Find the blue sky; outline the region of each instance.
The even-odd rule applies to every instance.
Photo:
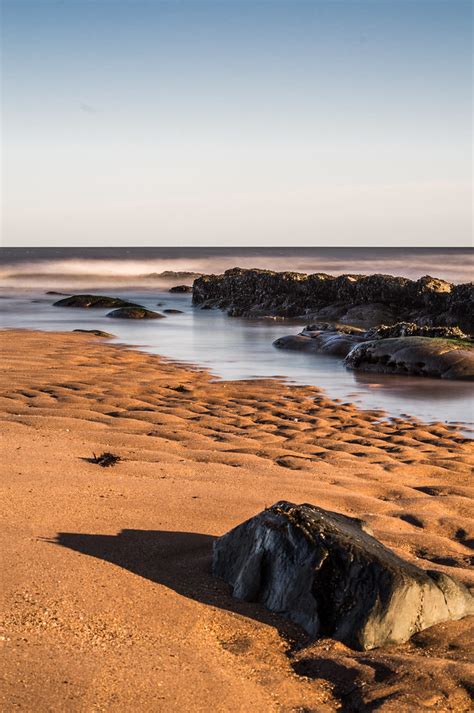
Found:
[[[471,237],[471,4],[462,0],[269,0],[265,2],[224,1],[92,0],[6,0],[2,1],[3,158],[3,245],[468,245]]]

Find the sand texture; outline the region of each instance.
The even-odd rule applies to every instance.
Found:
[[[2,609],[2,671],[0,705],[2,711],[201,711],[315,713],[330,711],[470,711],[474,683],[472,618],[438,625],[418,634],[408,643],[360,653],[327,638],[309,644],[302,632],[259,605],[232,600],[227,586],[210,575],[212,541],[218,536],[276,501],[307,502],[369,522],[375,536],[407,561],[449,573],[473,588],[472,553],[474,534],[471,475],[474,458],[472,442],[441,422],[429,425],[410,419],[381,420],[381,412],[357,410],[353,405],[329,399],[314,387],[291,387],[277,380],[225,382],[213,380],[208,373],[80,333],[49,333],[13,330],[1,332],[2,491],[1,495]],[[122,457],[114,467],[101,468],[92,457],[108,450]]]

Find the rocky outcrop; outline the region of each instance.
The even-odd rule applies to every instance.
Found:
[[[176,285],[178,286],[171,287],[169,290],[170,293],[192,293],[193,291],[193,287],[188,285]]]
[[[298,505],[283,501],[262,512],[216,540],[213,557],[213,573],[228,582],[235,598],[263,603],[267,608],[282,615],[303,627],[311,637],[323,636],[335,638],[356,649],[367,650],[387,644],[407,641],[412,635],[437,623],[458,619],[474,613],[473,597],[461,583],[441,572],[423,570],[403,560],[373,537],[362,521],[306,504]]]
[[[334,325],[324,323],[308,325],[300,334],[280,337],[272,343],[277,348],[343,357],[345,365],[350,369],[380,373],[420,376],[448,379],[474,380],[474,343],[462,331],[455,327],[421,327],[412,323],[398,323],[392,326],[384,326],[366,331],[356,328],[338,324]]]
[[[446,379],[474,380],[474,346],[470,346],[467,342],[436,338],[410,336],[364,341],[352,349],[345,358],[346,367],[361,371],[392,374],[423,376]]]
[[[99,295],[78,294],[60,300],[53,303],[53,306],[61,307],[88,308],[97,308],[132,307],[139,306],[134,303],[118,298]]]
[[[293,317],[310,315],[314,318],[362,325],[366,327],[405,321],[432,326],[456,326],[469,333],[474,331],[474,283],[456,285],[428,276],[415,281],[406,278],[387,275],[349,275],[335,276],[319,273],[309,275],[301,273],[234,268],[221,275],[204,275],[193,282],[193,304],[208,308],[216,307],[226,310],[230,316],[274,316]]]
[[[106,315],[107,317],[132,320],[155,319],[161,319],[166,318],[161,314],[140,306],[132,306],[130,307],[124,307],[114,310]]]

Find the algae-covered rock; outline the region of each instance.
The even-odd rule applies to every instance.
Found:
[[[447,326],[441,326],[435,327],[406,322],[400,322],[388,326],[382,323],[379,327],[368,330],[365,336],[367,340],[374,339],[383,339],[397,337],[419,336],[423,337],[440,338],[462,340],[468,340],[471,338],[457,327]]]
[[[60,300],[53,303],[53,306],[62,307],[68,307],[81,308],[85,309],[92,308],[135,307],[135,303],[118,298],[107,296],[98,295],[78,294]]]
[[[455,285],[428,275],[416,280],[390,275],[346,275],[334,276],[322,273],[310,274],[253,269],[232,268],[221,275],[204,275],[193,282],[193,303],[206,308],[217,307],[226,310],[230,316],[251,317],[273,316],[296,317],[311,315],[315,318],[354,324],[362,324],[367,327],[404,321],[413,321],[430,326],[456,326],[469,333],[474,330],[474,283]]]
[[[370,372],[393,374],[425,376],[446,379],[474,380],[474,347],[471,342],[437,338],[409,336],[365,341],[354,347],[345,358],[345,365],[352,369]]]
[[[424,570],[403,560],[373,537],[361,521],[307,504],[297,505],[282,501],[240,525],[216,540],[213,555],[213,574],[227,581],[235,598],[258,602],[300,625],[313,637],[322,636],[335,638],[356,649],[366,650],[387,644],[407,641],[412,635],[437,623],[458,619],[474,613],[474,600],[465,586],[444,573]]]
[[[106,315],[108,317],[122,319],[136,320],[151,319],[161,319],[166,318],[161,314],[147,309],[141,306],[127,306],[114,310]]]

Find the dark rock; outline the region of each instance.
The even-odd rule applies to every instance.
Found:
[[[344,324],[369,326],[384,324],[392,324],[396,319],[396,315],[392,309],[380,303],[371,303],[352,306],[345,313],[340,316],[340,322]]]
[[[204,275],[194,281],[193,290],[193,303],[205,307],[216,307],[226,310],[230,316],[256,317],[269,316],[298,317],[311,314],[320,319],[328,319],[374,326],[384,322],[414,321],[431,326],[457,326],[470,334],[474,329],[474,283],[456,285],[428,276],[415,281],[406,278],[387,275],[350,275],[334,276],[318,273],[310,275],[290,272],[274,272],[266,270],[232,268],[221,275]]]
[[[107,296],[95,295],[80,294],[71,296],[53,303],[53,306],[63,307],[86,308],[101,308],[124,307],[134,307],[139,305],[122,299]]]
[[[141,306],[136,305],[134,306],[130,306],[124,307],[114,310],[106,315],[107,317],[133,320],[152,319],[161,319],[166,318],[161,314],[147,309]]]
[[[178,286],[171,287],[169,290],[170,293],[192,293],[193,291],[193,287],[188,285],[176,285]]]
[[[323,323],[308,324],[303,330],[301,334],[310,336],[324,331],[337,332],[349,335],[365,336],[365,332],[362,328],[355,326],[343,324]]]
[[[319,353],[336,356],[345,357],[355,345],[360,343],[364,338],[364,331],[342,325],[319,325],[311,325],[305,328],[301,334],[281,337],[274,341],[273,345],[278,348],[315,353]]]
[[[163,312],[167,314],[183,314],[183,311],[178,309],[164,309]]]
[[[372,339],[381,339],[399,337],[418,336],[435,338],[439,338],[463,340],[468,340],[471,338],[457,327],[437,327],[421,326],[414,323],[404,322],[399,322],[390,326],[382,325],[367,332],[365,336],[367,340]]]
[[[85,333],[89,333],[99,337],[108,338],[113,338],[116,336],[114,335],[109,333],[101,330],[95,329],[75,329],[71,330],[74,332]]]
[[[216,540],[214,546],[213,573],[231,585],[234,597],[249,601],[257,601],[303,627],[309,635],[331,637],[357,649],[366,650],[391,643],[405,642],[414,634],[440,622],[459,619],[474,613],[474,600],[465,586],[444,573],[424,570],[403,560],[373,537],[362,521],[306,504],[298,505],[282,501],[240,525]]]
[[[278,348],[296,351],[317,352],[316,343],[311,337],[300,334],[296,335],[289,335],[278,338],[273,343],[274,346]]]
[[[48,295],[63,296],[69,296],[70,294],[71,293],[66,293],[55,291],[48,291],[44,293]]]
[[[424,376],[447,379],[474,380],[474,347],[472,343],[438,338],[410,336],[412,337],[385,338],[362,342],[351,350],[345,359],[345,363],[349,368],[362,371],[381,373]]]
[[[160,273],[152,273],[144,275],[141,277],[163,280],[183,280],[187,279],[191,280],[201,276],[203,274],[190,271],[175,271],[167,270]]]

